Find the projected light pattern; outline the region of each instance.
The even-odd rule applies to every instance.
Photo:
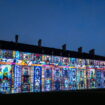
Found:
[[[9,50],[2,50],[1,48],[0,53],[0,93],[6,94],[34,92],[40,92],[59,91],[73,90],[84,89],[90,89],[101,88],[105,88],[105,61],[94,60],[86,59],[73,58],[58,56],[54,56],[39,54],[32,53],[26,52],[15,51]]]

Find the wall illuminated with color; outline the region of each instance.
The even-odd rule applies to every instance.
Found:
[[[66,57],[54,56],[39,54],[24,52],[8,50],[2,50],[1,48],[0,53],[0,93],[6,94],[17,93],[34,92],[38,92],[57,91],[69,90],[88,89],[101,88],[105,88],[105,61],[92,60],[86,59],[72,58]]]

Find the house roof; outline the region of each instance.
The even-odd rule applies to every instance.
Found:
[[[87,59],[104,60],[103,61],[105,60],[105,56],[95,55],[94,55],[87,53],[81,53],[74,51],[68,50],[64,50],[55,48],[45,47],[44,46],[40,47],[36,45],[32,45],[21,43],[17,43],[10,41],[8,41],[0,40],[0,49],[1,49],[16,50],[25,52],[29,52],[42,54],[51,55],[59,56],[70,57]]]

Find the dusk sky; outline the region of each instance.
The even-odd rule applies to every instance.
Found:
[[[83,52],[87,52],[92,48],[96,49],[96,54],[103,55],[105,56],[105,46],[104,48],[105,42],[105,0],[0,0],[0,40],[3,40],[14,41],[14,37],[17,33],[18,34],[20,35],[19,40],[19,42],[23,43],[32,44],[37,44],[37,40],[41,38],[43,41],[43,46],[58,48],[61,48],[61,45],[65,43],[67,44],[67,49],[78,51],[77,50],[78,47],[83,46]]]

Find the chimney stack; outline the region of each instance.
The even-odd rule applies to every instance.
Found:
[[[63,45],[62,46],[62,50],[66,50],[66,44],[65,44]]]
[[[79,53],[82,53],[83,48],[81,47],[79,47],[78,50]]]
[[[18,43],[18,41],[19,35],[15,35],[15,42]]]
[[[41,47],[42,45],[42,40],[40,38],[38,41],[38,46]]]
[[[91,49],[89,52],[90,55],[95,55],[95,49]]]

